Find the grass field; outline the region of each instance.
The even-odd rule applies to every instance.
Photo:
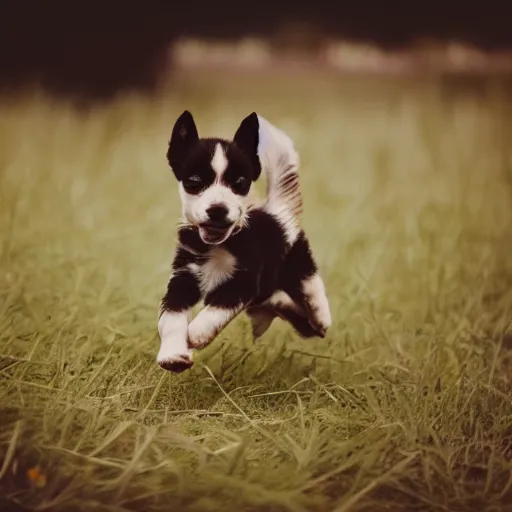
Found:
[[[85,112],[38,94],[1,100],[0,122],[0,509],[60,511],[337,511],[512,511],[512,98],[498,79],[471,85],[435,79],[333,78],[256,79],[205,76],[193,83],[182,77],[174,88],[152,98],[130,96]],[[334,324],[326,339],[301,340],[285,324],[276,322],[258,344],[252,343],[248,320],[241,315],[197,359],[192,370],[176,376],[160,369],[155,362],[159,341],[156,326],[158,304],[166,286],[180,207],[176,184],[164,158],[174,119],[187,107],[194,113],[201,135],[232,136],[241,119],[254,109],[291,134],[301,154],[305,226],[326,283]]]

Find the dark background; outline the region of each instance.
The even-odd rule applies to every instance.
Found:
[[[109,96],[121,88],[154,86],[158,69],[164,58],[170,42],[180,36],[203,36],[215,38],[227,38],[248,35],[271,35],[286,22],[305,21],[315,24],[326,34],[357,40],[373,41],[385,47],[404,47],[421,37],[462,40],[487,49],[507,49],[512,47],[512,7],[509,2],[415,1],[394,2],[374,1],[338,2],[334,0],[309,2],[246,1],[230,2],[137,2],[97,1],[78,3],[70,1],[0,0],[0,87],[11,90],[34,83],[56,94],[79,93],[96,96]]]

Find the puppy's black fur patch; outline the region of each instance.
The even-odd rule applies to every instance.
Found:
[[[273,216],[261,209],[255,209],[249,212],[247,226],[221,245],[236,259],[237,269],[232,277],[204,297],[204,304],[222,308],[249,307],[261,306],[277,291],[281,290],[289,295],[304,311],[304,316],[285,306],[280,307],[274,314],[289,321],[301,335],[307,337],[317,336],[321,333],[308,323],[306,316],[306,298],[301,288],[301,283],[316,274],[317,270],[306,236],[302,231],[290,250],[287,246],[283,229]],[[178,236],[180,244],[177,250],[173,264],[176,275],[170,282],[177,281],[174,285],[170,283],[162,302],[163,307],[177,312],[191,307],[200,301],[199,281],[187,268],[192,263],[201,266],[207,262],[212,248],[201,240],[197,228],[187,226],[179,229]]]

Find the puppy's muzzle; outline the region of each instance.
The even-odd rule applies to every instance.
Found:
[[[220,243],[226,239],[230,234],[235,224],[226,220],[221,221],[210,221],[200,224],[200,233],[201,237],[205,243],[210,244],[216,244]]]

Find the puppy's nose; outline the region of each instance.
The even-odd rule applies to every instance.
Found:
[[[207,214],[211,222],[216,223],[224,223],[227,221],[227,217],[229,210],[222,204],[212,204],[206,211]]]

